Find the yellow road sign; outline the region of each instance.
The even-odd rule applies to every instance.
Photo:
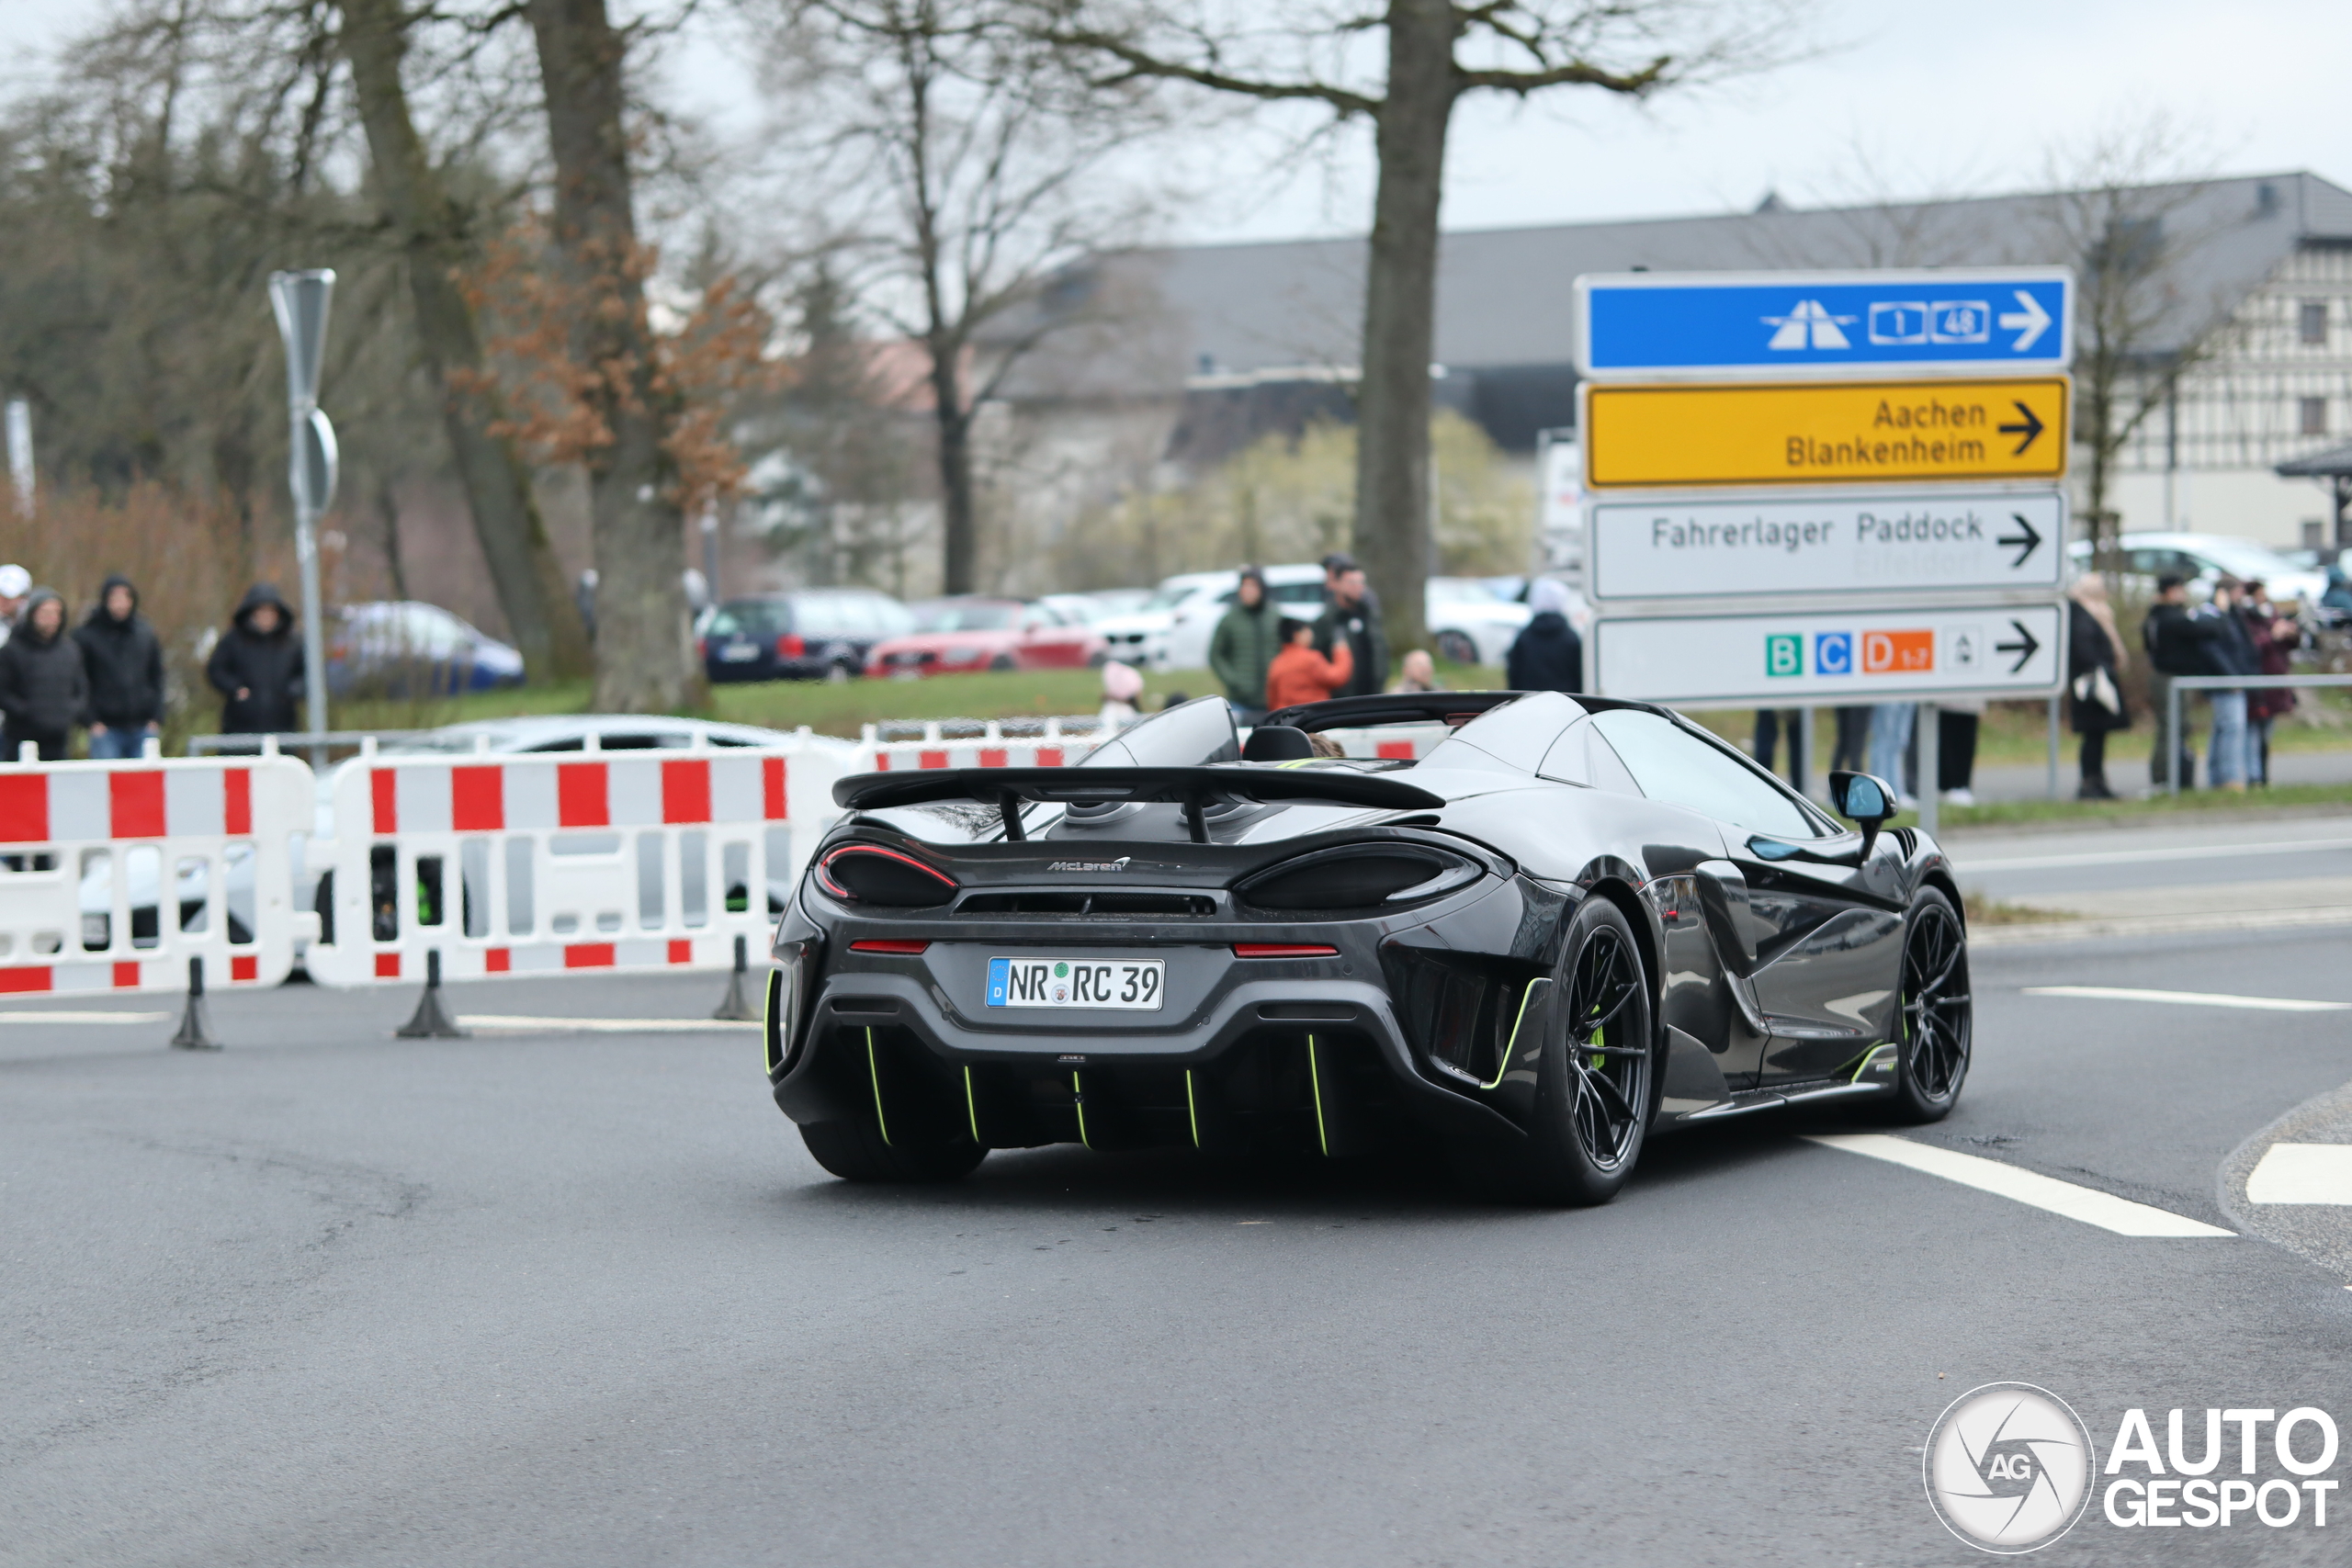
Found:
[[[1588,382],[1584,389],[1584,446],[1589,486],[1666,487],[1935,479],[2055,479],[2065,473],[2068,446],[2069,380],[2063,376],[2026,378],[1819,383],[1618,385]]]

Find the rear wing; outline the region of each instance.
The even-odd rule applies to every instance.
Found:
[[[1193,842],[1208,842],[1204,811],[1211,802],[1238,799],[1266,803],[1306,802],[1394,810],[1430,809],[1446,805],[1445,797],[1393,777],[1339,769],[1257,768],[1245,766],[962,769],[857,774],[839,779],[832,787],[835,803],[853,811],[887,809],[944,801],[969,801],[998,806],[1010,840],[1024,840],[1020,813],[1027,803],[1081,805],[1169,803],[1181,805]]]

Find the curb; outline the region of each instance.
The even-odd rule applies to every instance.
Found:
[[[2264,1153],[2277,1142],[2352,1143],[2352,1084],[2346,1084],[2304,1100],[2245,1139],[2222,1160],[2216,1174],[2216,1202],[2242,1234],[2254,1236],[2293,1253],[2341,1280],[2352,1280],[2352,1210],[2319,1205],[2251,1203],[2245,1199],[2246,1182]]]

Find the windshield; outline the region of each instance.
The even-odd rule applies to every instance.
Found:
[[[1141,612],[1163,611],[1172,609],[1195,594],[1202,585],[1195,583],[1187,584],[1164,586],[1155,592],[1138,607]]]
[[[2241,579],[2272,578],[2305,570],[2281,556],[2256,545],[2233,541],[2217,541],[2194,547],[2186,553],[2208,558],[2229,573]]]
[[[1239,743],[1229,704],[1222,697],[1202,697],[1148,716],[1091,752],[1078,766],[1193,766],[1239,761]]]
[[[1015,625],[1022,607],[1017,604],[995,602],[940,601],[916,608],[917,630],[926,633],[938,633],[1010,629]]]

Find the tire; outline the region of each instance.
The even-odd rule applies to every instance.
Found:
[[[967,1138],[915,1145],[887,1144],[873,1124],[861,1122],[808,1124],[799,1130],[810,1156],[829,1173],[849,1181],[888,1183],[943,1183],[959,1179],[981,1164],[989,1150]]]
[[[1946,895],[1932,886],[1917,893],[1906,918],[1897,994],[1898,1068],[1894,1093],[1887,1107],[1889,1119],[1912,1124],[1941,1121],[1956,1104],[1973,1057],[1973,1012],[1964,927]]]
[[[1632,926],[1622,910],[1605,897],[1588,896],[1569,922],[1554,986],[1540,1066],[1535,1114],[1521,1173],[1522,1196],[1555,1206],[1607,1203],[1621,1190],[1640,1156],[1653,1108],[1657,1077],[1657,1048],[1651,986]]]
[[[1465,633],[1450,629],[1435,633],[1434,643],[1438,656],[1453,663],[1476,665],[1480,662],[1478,649],[1475,641]]]
[[[1010,654],[1001,653],[991,660],[989,667],[991,671],[1001,672],[1012,671],[1018,667],[1015,660]]]

